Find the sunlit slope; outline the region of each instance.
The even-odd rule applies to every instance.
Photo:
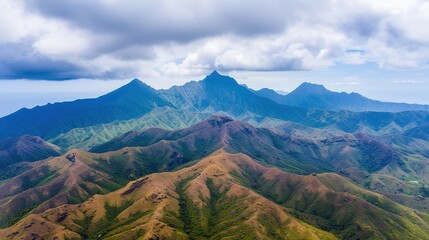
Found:
[[[263,239],[359,239],[428,239],[429,225],[424,216],[393,202],[382,196],[362,189],[344,178],[334,174],[312,175],[303,176],[286,173],[277,169],[264,167],[244,154],[229,154],[223,151],[219,151],[191,166],[175,172],[153,174],[130,183],[126,187],[106,195],[97,195],[82,204],[66,205],[48,210],[40,214],[28,216],[8,229],[0,230],[0,236],[11,239],[34,236],[45,237],[67,237],[71,239],[95,239],[99,237],[106,239],[134,239],[167,238],[182,239],[197,238],[219,239],[223,238],[236,239],[250,238]]]

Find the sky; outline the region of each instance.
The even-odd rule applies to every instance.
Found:
[[[91,0],[0,0],[0,117],[24,107],[29,108],[47,103],[99,96],[137,78],[158,89],[182,84],[191,80],[199,80],[214,70],[234,77],[239,82],[255,89],[266,87],[289,92],[304,81],[322,84],[334,91],[357,92],[376,100],[429,104],[429,27],[429,0],[394,0],[384,1],[362,0],[245,0],[177,0]]]

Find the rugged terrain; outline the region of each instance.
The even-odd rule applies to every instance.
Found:
[[[429,187],[429,112],[423,111],[396,112],[404,109],[417,110],[426,106],[378,103],[358,95],[330,92],[323,87],[305,83],[290,94],[272,97],[273,91],[256,92],[237,83],[233,78],[214,72],[201,81],[196,81],[164,90],[155,90],[137,80],[99,98],[52,104],[31,109],[23,109],[0,120],[0,238],[11,239],[123,239],[179,238],[186,239],[285,239],[428,239]],[[350,103],[362,100],[361,109],[350,108]],[[293,96],[298,104],[282,102],[287,96]],[[366,112],[372,107],[379,112]]]
[[[133,239],[168,238],[181,239],[198,238],[219,239],[225,237],[232,239],[254,238],[265,239],[289,238],[294,239],[335,239],[339,238],[356,239],[403,239],[428,238],[429,227],[427,215],[416,213],[382,196],[360,188],[346,179],[334,174],[309,175],[303,176],[286,173],[275,168],[267,168],[243,154],[229,154],[223,151],[217,151],[194,165],[175,172],[153,174],[131,182],[123,188],[106,195],[96,195],[81,204],[65,205],[51,209],[39,214],[31,214],[11,227],[0,231],[2,237],[8,239],[39,237],[78,239],[86,238],[121,239]]]

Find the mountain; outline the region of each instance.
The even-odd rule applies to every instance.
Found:
[[[274,90],[267,88],[263,88],[259,90],[254,90],[249,88],[249,90],[256,94],[256,95],[267,98],[274,101],[274,102],[282,104],[283,98],[284,96],[288,94],[289,93],[281,94]]]
[[[113,191],[119,188],[126,183],[119,178],[115,178],[99,170],[92,167],[95,162],[91,155],[81,151],[75,150],[68,152],[62,156],[36,162],[20,164],[19,167],[25,170],[21,173],[12,168],[6,175],[9,175],[9,179],[5,179],[0,185],[0,223],[0,227],[5,227],[15,222],[30,212],[40,212],[52,207],[59,206],[66,203],[79,203],[93,195],[99,193],[105,193]]]
[[[168,106],[154,108],[141,116],[125,120],[115,120],[110,122],[75,128],[50,138],[49,141],[65,149],[79,148],[87,150],[121,135],[129,131],[143,130],[152,127],[160,127],[171,130],[188,127],[204,119],[213,114],[227,114],[232,117],[246,121],[257,126],[277,128],[291,132],[298,135],[302,134],[312,137],[317,131],[319,135],[337,133],[341,134],[362,132],[376,138],[382,135],[381,140],[394,138],[390,136],[394,133],[396,139],[401,139],[400,144],[410,150],[422,153],[424,148],[418,147],[414,143],[418,137],[424,141],[426,129],[421,127],[427,125],[429,121],[429,114],[425,112],[404,112],[396,113],[360,112],[317,110],[309,110],[302,108],[285,106],[256,95],[247,88],[239,84],[232,78],[214,72],[201,81],[188,83],[182,86],[176,86],[169,89],[158,91],[155,97],[161,97]],[[408,140],[403,139],[403,135],[409,136]],[[426,144],[421,142],[416,144],[422,146]],[[288,126],[294,126],[291,130]]]
[[[283,105],[266,98],[257,95],[244,86],[238,84],[233,78],[214,72],[201,81],[188,83],[182,86],[175,86],[169,89],[156,91],[136,79],[130,83],[104,96],[94,99],[79,100],[71,102],[52,104],[32,109],[24,109],[0,119],[0,139],[11,136],[29,133],[38,135],[68,150],[74,147],[82,148],[86,150],[120,135],[132,130],[141,130],[150,127],[165,127],[171,129],[176,129],[190,126],[210,115],[222,113],[261,126],[275,127],[283,124],[292,122],[307,127],[353,133],[365,130],[377,132],[391,125],[397,125],[402,132],[414,125],[426,125],[429,121],[429,112],[412,112],[390,113],[335,111],[310,109]],[[420,134],[411,134],[411,136],[423,136]]]
[[[258,96],[254,94],[244,86],[240,85],[232,78],[228,76],[221,75],[215,71],[207,76],[201,81],[197,82],[193,81],[181,86],[175,86],[167,90],[161,90],[160,93],[163,98],[172,104],[177,108],[185,108],[197,109],[200,111],[207,111],[216,112],[221,111],[237,117],[253,114],[266,117],[271,117],[296,121],[304,117],[306,113],[305,109],[280,105],[268,99]]]
[[[402,163],[394,150],[362,134],[319,139],[317,140],[293,137],[289,135],[262,128],[256,128],[246,122],[234,120],[226,116],[214,116],[189,128],[173,131],[156,128],[135,132],[130,132],[92,149],[92,153],[79,150],[71,150],[60,157],[52,158],[42,161],[11,166],[2,172],[2,176],[9,176],[0,186],[0,198],[8,201],[0,201],[0,210],[4,213],[0,218],[0,226],[6,226],[27,212],[39,212],[49,207],[58,206],[65,203],[78,203],[97,193],[105,193],[116,189],[127,182],[151,173],[162,171],[170,171],[188,165],[221,149],[231,153],[243,153],[265,164],[278,167],[287,171],[305,174],[316,172],[336,171],[341,168],[341,173],[359,181],[362,175],[379,171],[389,166],[393,168],[403,168],[407,171],[413,171],[397,164]]]
[[[233,117],[245,120],[249,117],[258,117],[262,121],[266,118],[272,118],[290,122],[295,122],[309,127],[322,128],[334,128],[346,132],[356,132],[362,126],[376,131],[392,123],[396,123],[401,127],[413,124],[426,124],[429,119],[429,112],[405,112],[397,113],[375,112],[359,112],[322,110],[312,109],[282,105],[263,97],[257,95],[244,86],[238,84],[233,78],[221,75],[215,71],[204,79],[198,82],[193,81],[181,86],[176,86],[169,89],[160,91],[160,95],[167,101],[179,109],[195,109],[199,111],[215,113],[221,111]],[[324,91],[322,86],[317,86],[310,89],[312,93],[316,93]]]
[[[294,137],[287,134],[277,132],[264,128],[257,128],[243,121],[236,121],[227,116],[216,115],[189,128],[175,131],[171,131],[160,129],[153,129],[137,132],[130,132],[90,150],[98,153],[118,150],[127,147],[144,147],[167,141],[181,147],[190,146],[185,148],[190,153],[185,153],[184,158],[191,162],[192,158],[199,158],[218,149],[223,148],[230,152],[244,153],[258,160],[284,169],[290,172],[305,173],[328,171],[333,171],[339,167],[346,169],[351,166],[370,172],[378,171],[389,164],[395,164],[400,161],[395,151],[387,146],[361,133],[353,135],[349,134],[329,138],[313,139]]]
[[[15,174],[14,169],[1,174],[11,176],[0,183],[0,225],[7,228],[0,230],[0,236],[7,236],[11,239],[32,236],[46,237],[65,236],[87,239],[102,235],[114,238],[127,235],[181,237],[203,237],[216,239],[221,236],[256,237],[272,232],[274,239],[285,234],[305,233],[310,239],[363,238],[387,239],[393,235],[407,240],[412,236],[425,239],[428,217],[423,208],[427,202],[424,196],[417,202],[412,201],[417,189],[400,179],[406,175],[411,177],[419,168],[424,176],[424,163],[415,160],[405,162],[402,153],[362,133],[309,139],[290,135],[273,129],[257,128],[244,121],[237,121],[225,115],[216,115],[191,127],[175,131],[157,128],[127,133],[87,152],[80,150],[72,150],[61,156],[36,162],[14,164],[26,169]],[[412,207],[419,206],[423,212],[415,212],[381,195],[358,187],[356,183],[369,188],[390,193],[389,198]],[[403,187],[401,194],[394,194],[392,188],[399,184]],[[321,172],[334,172],[346,176],[354,182],[333,173],[325,174]],[[247,231],[238,231],[228,226],[239,226]],[[126,182],[137,179],[123,188]],[[237,210],[237,214],[230,214],[233,209]],[[161,174],[147,175],[158,172],[166,172]],[[165,209],[166,204],[173,207]]]
[[[36,135],[48,139],[75,128],[90,126],[97,124],[111,122],[117,120],[121,120],[134,118],[143,115],[156,107],[168,106],[169,104],[160,98],[155,90],[140,81],[136,79],[126,85],[112,92],[98,98],[78,100],[70,102],[57,103],[40,106],[30,109],[25,108],[5,117],[0,118],[0,139],[27,134]]]
[[[300,85],[293,91],[286,95],[282,95],[270,89],[262,89],[258,91],[254,91],[257,95],[265,97],[274,101],[280,104],[294,106],[311,109],[322,109],[339,111],[337,110],[348,110],[358,112],[370,111],[379,112],[390,112],[413,111],[429,111],[429,105],[383,102],[369,99],[357,93],[334,92],[327,89],[324,86],[305,82]]]
[[[334,174],[309,175],[305,176],[286,173],[277,169],[263,166],[244,154],[231,154],[220,150],[193,165],[174,172],[157,173],[143,177],[114,192],[104,195],[97,195],[80,204],[67,204],[36,214],[30,214],[9,228],[0,230],[0,237],[7,239],[35,238],[84,239],[223,239],[370,239],[429,239],[429,216],[411,210],[391,201],[383,196],[360,188],[344,178]]]
[[[48,105],[15,113],[0,120],[0,133],[5,137],[21,133],[34,132],[50,142],[28,135],[9,138],[0,145],[6,164],[0,172],[0,239],[140,239],[160,239],[164,238],[187,239],[282,239],[286,237],[308,239],[428,239],[429,225],[429,112],[421,111],[389,112],[355,112],[344,110],[309,109],[280,104],[256,94],[230,77],[214,72],[200,81],[157,91],[136,80],[113,92],[98,98]],[[326,91],[323,86],[312,86],[300,91],[312,95],[319,95]],[[62,148],[67,152],[58,157]],[[85,151],[73,147],[89,149]]]
[[[425,197],[425,187],[429,181],[427,173],[429,171],[428,158],[414,150],[428,145],[407,139],[393,145],[394,147],[386,144],[376,138],[360,132],[353,134],[338,132],[333,135],[323,134],[319,136],[303,136],[286,134],[280,131],[254,127],[246,122],[234,120],[226,116],[218,115],[210,118],[189,128],[173,131],[158,129],[130,132],[92,149],[93,152],[101,152],[116,151],[128,147],[141,147],[164,153],[159,158],[168,160],[163,165],[176,167],[182,164],[188,164],[220,148],[232,153],[243,153],[263,163],[277,167],[289,172],[304,174],[315,172],[336,172],[351,179],[356,183],[387,195],[393,199],[406,205],[426,212],[429,208],[429,198]],[[403,143],[409,141],[410,147]],[[398,144],[403,147],[398,149]]]
[[[4,168],[12,164],[24,161],[31,162],[43,159],[54,156],[59,156],[61,153],[61,149],[57,146],[46,141],[39,137],[35,136],[28,135],[24,135],[19,137],[10,138],[0,142],[0,168]]]
[[[429,112],[401,112],[397,113],[391,112],[354,112],[343,110],[339,111],[310,109],[279,104],[269,99],[257,95],[244,86],[238,84],[233,78],[221,75],[217,72],[214,72],[201,81],[197,82],[190,82],[182,86],[176,86],[169,89],[160,91],[160,96],[179,109],[193,109],[199,111],[216,113],[220,111],[236,118],[244,120],[255,117],[262,121],[267,118],[276,119],[289,122],[294,122],[308,127],[319,128],[332,128],[345,132],[352,133],[357,131],[361,128],[366,128],[374,131],[378,131],[392,123],[396,124],[401,128],[412,125],[425,125],[429,120]],[[304,84],[301,88],[285,96],[293,96],[306,91],[312,94],[320,94],[325,91],[323,86]]]

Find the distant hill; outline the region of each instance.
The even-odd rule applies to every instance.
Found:
[[[0,142],[0,168],[3,168],[12,164],[24,161],[31,162],[43,159],[54,156],[59,156],[61,153],[61,149],[57,146],[46,141],[39,137],[35,136],[28,135],[24,135],[19,137],[10,138]]]
[[[249,90],[250,90],[257,95],[273,100],[275,102],[280,103],[283,101],[283,97],[288,94],[287,93],[283,94],[281,94],[278,92],[274,90],[267,88],[263,88],[259,90],[254,90],[249,88]]]
[[[359,112],[367,111],[384,112],[418,111],[429,111],[429,105],[384,102],[370,99],[363,96],[357,93],[334,92],[327,89],[324,86],[305,82],[303,83],[293,91],[286,95],[282,95],[273,90],[265,88],[257,91],[254,91],[257,95],[265,97],[281,104],[311,109],[342,110],[347,110]]]

